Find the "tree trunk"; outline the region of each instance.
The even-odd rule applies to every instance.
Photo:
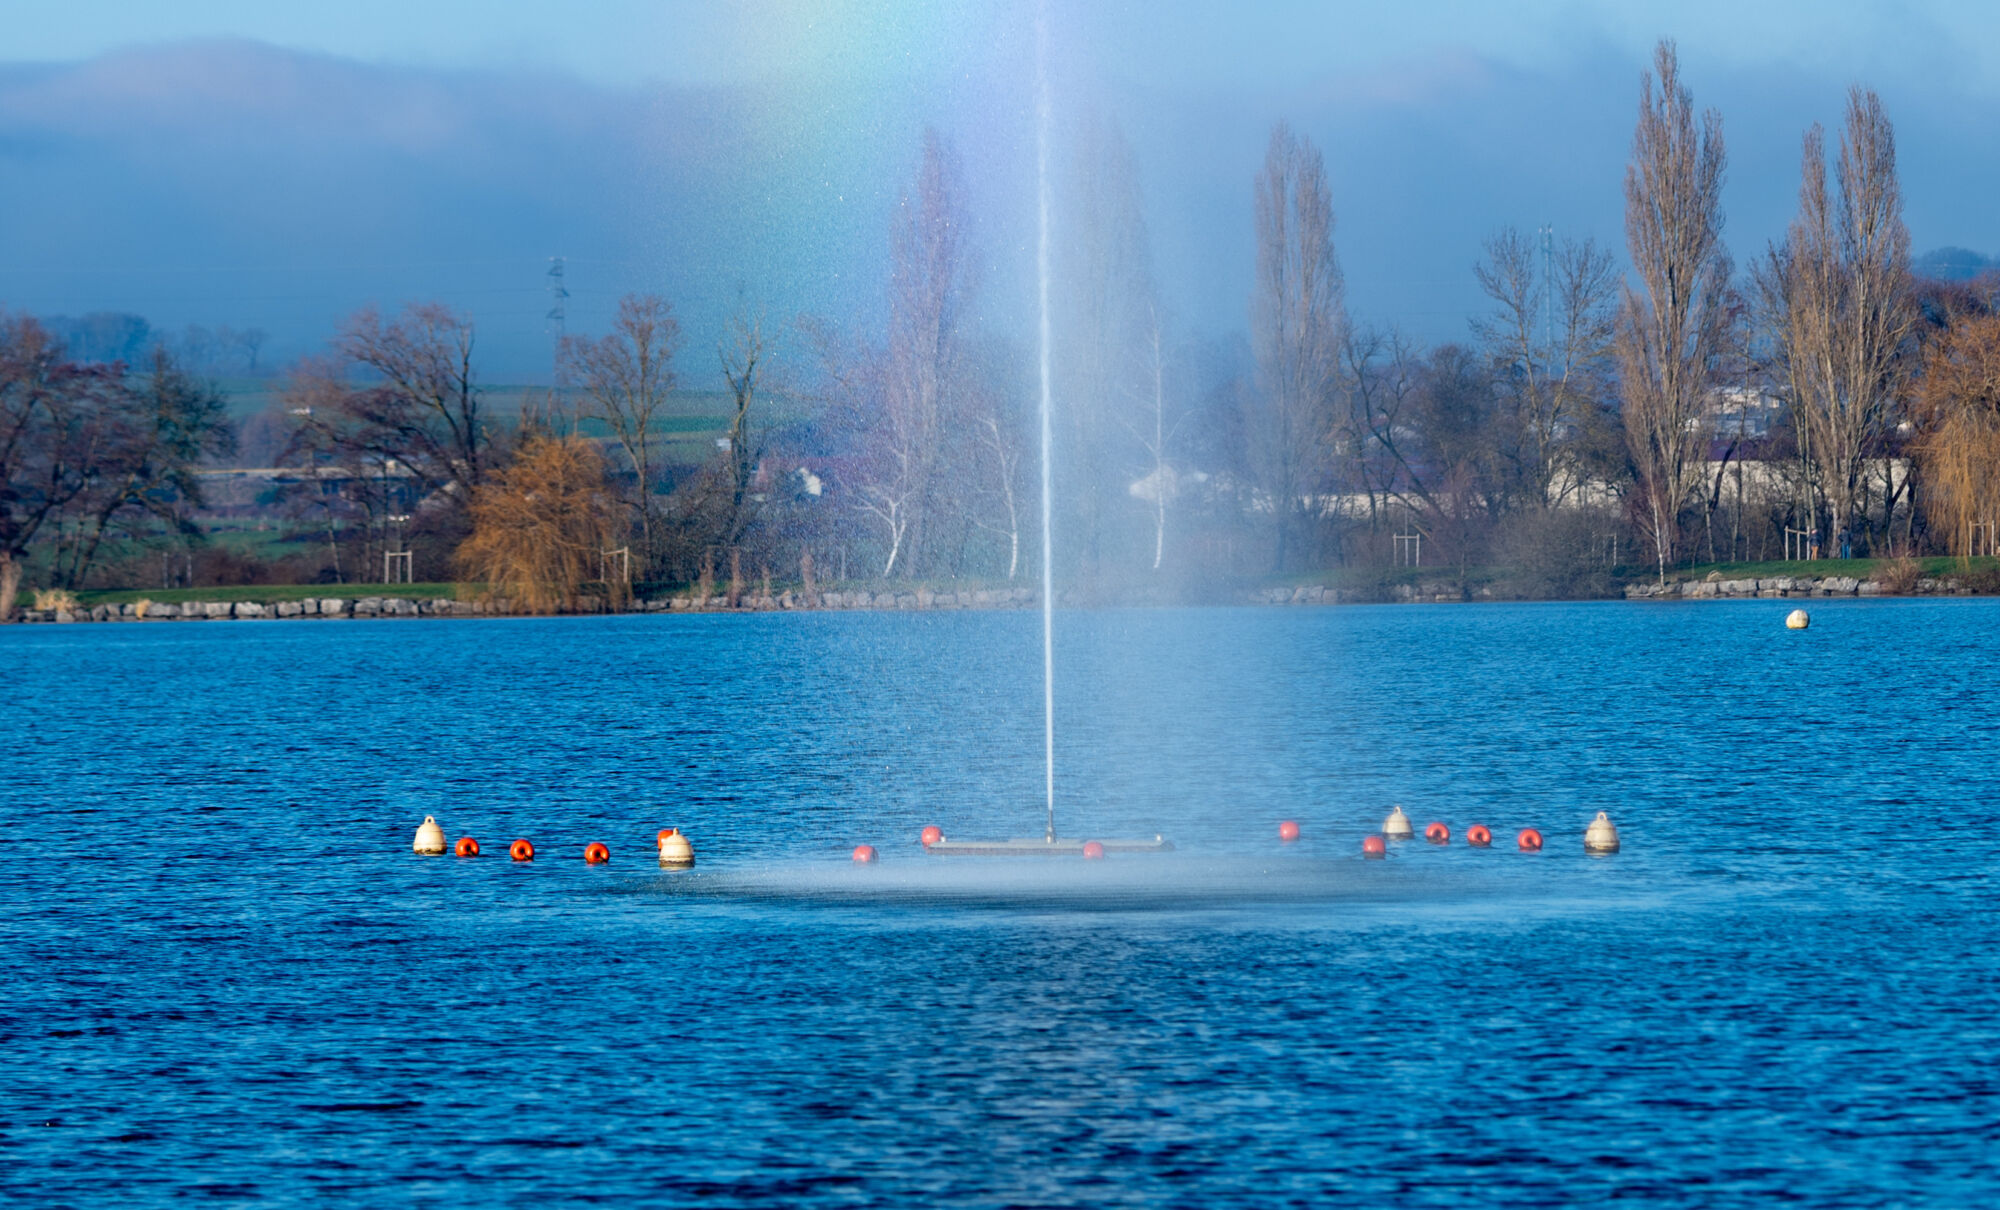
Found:
[[[22,567],[12,551],[0,550],[0,624],[12,622],[22,574]]]

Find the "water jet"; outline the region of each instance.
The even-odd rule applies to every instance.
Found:
[[[938,827],[924,829],[925,852],[940,856],[1099,856],[1108,852],[1164,852],[1174,847],[1162,837],[1084,842],[1058,838],[1055,813],[1055,763],[1053,627],[1053,377],[1052,372],[1050,131],[1052,112],[1048,82],[1047,15],[1044,6],[1036,18],[1036,69],[1037,273],[1041,519],[1041,603],[1045,778],[1045,834],[1039,841],[1028,837],[991,841],[947,841]]]

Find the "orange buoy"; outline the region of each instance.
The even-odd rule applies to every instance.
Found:
[[[874,846],[866,844],[862,844],[855,847],[852,854],[852,860],[857,863],[874,863],[877,858],[877,852]]]
[[[1474,824],[1469,827],[1466,833],[1466,840],[1469,845],[1480,847],[1490,846],[1492,838],[1491,831],[1483,824]]]
[[[455,855],[461,857],[475,857],[479,855],[480,849],[476,840],[468,835],[458,840],[454,848]]]
[[[1450,836],[1450,831],[1447,825],[1440,822],[1434,822],[1427,825],[1424,834],[1427,841],[1433,844],[1448,844]]]
[[[585,847],[584,854],[585,861],[590,864],[598,864],[607,863],[610,855],[607,846],[600,842],[592,842]]]
[[[923,846],[928,847],[943,840],[944,836],[940,827],[936,825],[930,825],[923,828],[920,837],[920,842]]]
[[[1362,844],[1363,857],[1377,859],[1386,857],[1386,844],[1381,836],[1371,835],[1364,838]]]
[[[1539,851],[1543,845],[1543,838],[1537,829],[1527,828],[1519,832],[1518,841],[1519,848],[1523,851]]]
[[[668,837],[677,833],[676,827],[664,827],[658,833],[656,839],[656,843],[663,841]]]
[[[1280,823],[1278,831],[1281,842],[1290,843],[1298,840],[1300,833],[1299,825],[1295,821],[1285,820]]]
[[[519,862],[532,861],[534,857],[534,848],[530,841],[524,838],[512,842],[509,849],[510,857],[515,861]]]
[[[1094,840],[1085,842],[1082,849],[1082,856],[1086,859],[1102,859],[1105,855],[1104,847],[1100,842]]]

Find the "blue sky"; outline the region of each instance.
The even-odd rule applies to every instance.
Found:
[[[1028,9],[1005,3],[471,4],[84,3],[12,6],[0,98],[0,303],[45,313],[132,309],[161,324],[262,325],[278,357],[310,351],[356,305],[439,297],[476,315],[493,378],[535,377],[546,363],[546,258],[569,256],[572,331],[600,323],[622,291],[650,287],[678,300],[689,326],[688,377],[710,375],[714,329],[739,302],[783,319],[807,310],[866,327],[880,311],[888,220],[926,122],[943,128],[965,157],[979,222],[983,320],[1001,332],[1019,327],[1026,291]],[[1989,198],[2000,188],[2000,160],[1987,133],[2000,115],[2000,7],[1969,4],[1441,2],[1395,4],[1271,3],[1226,16],[1204,3],[1052,5],[1059,117],[1095,110],[1116,118],[1132,136],[1167,301],[1191,328],[1241,327],[1250,270],[1249,183],[1271,121],[1284,117],[1326,149],[1353,314],[1434,340],[1461,338],[1478,298],[1469,271],[1484,237],[1509,222],[1622,244],[1620,183],[1641,69],[1656,36],[1676,36],[1697,101],[1722,109],[1732,149],[1728,238],[1741,264],[1781,232],[1793,204],[1799,135],[1811,120],[1837,124],[1844,88],[1857,80],[1879,89],[1898,128],[1914,243],[2000,250]]]

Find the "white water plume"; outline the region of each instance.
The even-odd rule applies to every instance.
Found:
[[[1050,107],[1047,74],[1047,16],[1045,3],[1038,8],[1036,27],[1037,62],[1036,75],[1038,210],[1038,274],[1040,399],[1042,619],[1044,690],[1045,778],[1048,841],[1055,840],[1053,642],[1051,412],[1052,408],[1050,290],[1050,192],[1048,162]]]

